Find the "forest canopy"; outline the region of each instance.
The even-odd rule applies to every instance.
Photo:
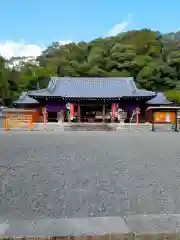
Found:
[[[72,43],[65,45],[61,45],[57,42],[51,44],[40,56],[35,59],[29,59],[22,57],[7,59],[0,57],[0,96],[2,104],[10,105],[23,91],[33,90],[46,87],[51,76],[96,77],[127,77],[132,76],[139,88],[155,91],[164,92],[170,100],[174,100],[180,104],[180,32],[175,33],[163,34],[159,32],[154,32],[148,29],[126,32],[113,37],[95,39],[89,42]]]

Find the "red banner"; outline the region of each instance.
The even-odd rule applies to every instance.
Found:
[[[70,104],[70,118],[73,118],[74,116],[74,104]]]
[[[112,119],[115,119],[116,115],[116,104],[112,104]]]

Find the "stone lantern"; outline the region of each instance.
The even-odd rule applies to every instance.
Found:
[[[117,111],[117,116],[118,122],[123,123],[124,123],[125,120],[127,116],[127,114],[123,109],[119,108]]]

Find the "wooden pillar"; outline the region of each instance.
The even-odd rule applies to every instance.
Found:
[[[175,114],[174,112],[175,116],[175,126],[174,131],[177,132],[178,132],[178,111],[176,110]]]
[[[155,125],[154,127],[155,122],[154,115],[155,113],[152,109],[152,130],[154,133],[155,129]]]
[[[4,130],[7,131],[9,130],[8,122],[9,116],[8,117],[8,112],[6,112],[5,115],[4,126]]]
[[[78,122],[82,121],[81,120],[81,112],[79,100],[78,101],[78,107],[77,111],[78,117]]]
[[[43,110],[43,114],[44,120],[43,118],[44,122],[44,130],[46,130],[47,125],[46,127],[47,121],[47,111],[45,106]]]
[[[31,114],[27,116],[28,118],[28,130],[31,131],[32,131],[33,127],[33,115]]]
[[[102,115],[102,122],[105,122],[105,101],[103,102]]]
[[[71,103],[70,106],[70,118],[71,120],[74,116],[74,103]]]
[[[136,128],[138,129],[139,128],[140,118],[140,110],[138,106],[136,109]]]
[[[111,114],[112,112],[111,117],[111,122],[114,122],[115,118],[116,110],[116,104],[112,103],[111,108]]]

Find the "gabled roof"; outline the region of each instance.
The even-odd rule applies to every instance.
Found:
[[[150,104],[155,105],[169,105],[173,103],[169,101],[168,101],[164,94],[165,93],[157,93],[156,97],[146,102],[147,104],[152,105]]]
[[[69,77],[52,77],[47,88],[48,89],[44,89],[28,92],[28,95],[34,97],[34,96],[39,97],[51,97],[74,98],[111,98],[130,97],[134,97],[139,96],[143,97],[155,96],[155,93],[153,92],[138,89],[135,84],[133,78],[129,77],[105,78],[97,78],[91,77],[93,78]]]
[[[38,101],[30,97],[29,97],[27,92],[23,92],[19,98],[15,101],[12,103],[17,104],[38,104]]]

